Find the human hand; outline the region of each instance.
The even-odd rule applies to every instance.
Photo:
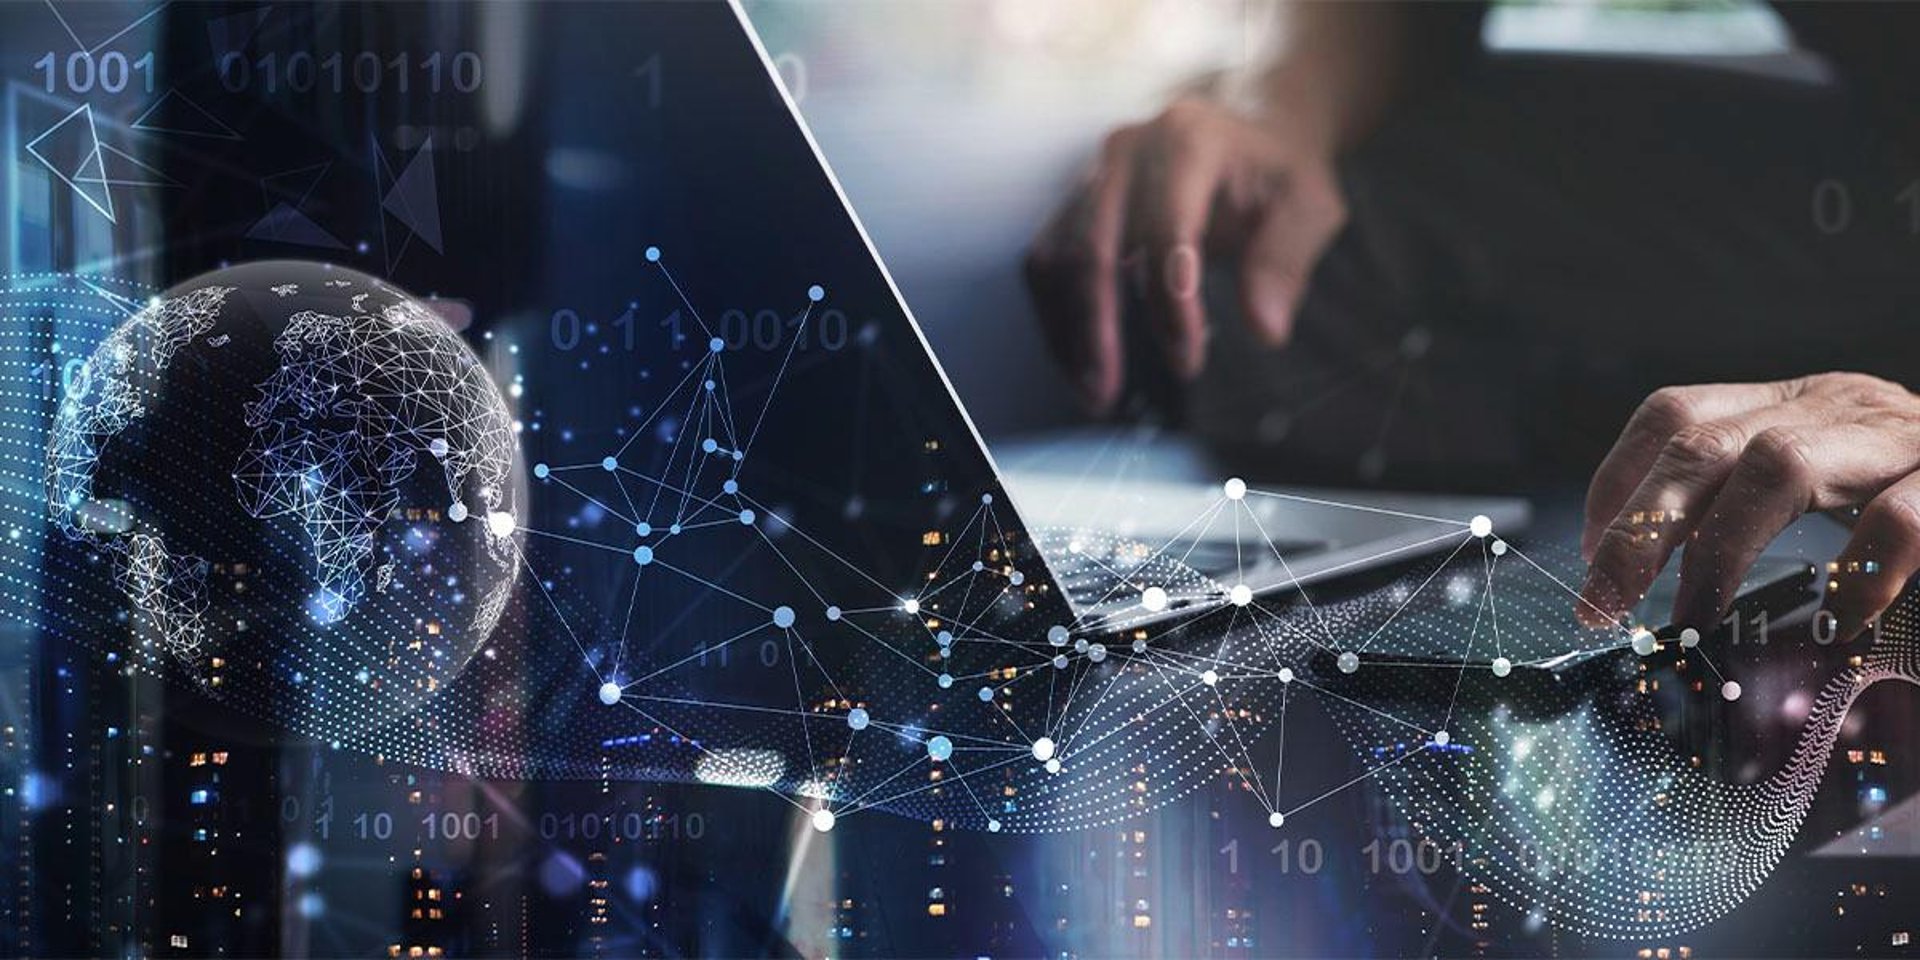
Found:
[[[1192,379],[1203,367],[1208,325],[1200,293],[1205,254],[1237,254],[1244,321],[1264,342],[1278,346],[1289,338],[1308,277],[1348,216],[1333,167],[1334,138],[1309,110],[1278,110],[1256,121],[1199,96],[1176,101],[1151,122],[1120,128],[1109,135],[1096,163],[1033,243],[1025,264],[1026,278],[1051,349],[1093,413],[1107,413],[1123,387],[1122,282],[1143,302],[1149,325],[1171,371],[1182,380]]]
[[[1577,613],[1592,625],[1624,612],[1640,598],[1676,548],[1685,545],[1673,622],[1706,630],[1723,618],[1746,571],[1770,541],[1803,512],[1865,505],[1849,542],[1834,565],[1826,602],[1840,641],[1856,636],[1893,602],[1920,566],[1920,398],[1899,385],[1864,374],[1830,373],[1774,383],[1668,387],[1655,392],[1641,405],[1596,473],[1587,498],[1582,550],[1591,565]]]

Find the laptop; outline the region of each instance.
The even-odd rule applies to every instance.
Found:
[[[1380,570],[1455,549],[1475,532],[1476,517],[1496,536],[1521,531],[1532,518],[1529,503],[1523,498],[1268,485],[1224,475],[1212,476],[1212,465],[1189,444],[1149,427],[1078,430],[993,446],[999,478],[1080,622],[1087,625],[1128,626],[1165,622],[1233,601],[1235,588],[1244,587],[1241,599],[1264,598]],[[1163,609],[1147,609],[1134,592],[1073,589],[1076,583],[1098,582],[1060,574],[1080,564],[1072,537],[1046,537],[1047,530],[1094,532],[1141,544],[1211,580],[1210,588],[1175,593]]]

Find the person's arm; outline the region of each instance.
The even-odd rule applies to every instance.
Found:
[[[1263,340],[1276,346],[1286,342],[1313,267],[1346,220],[1346,211],[1333,166],[1339,154],[1361,140],[1407,91],[1430,86],[1436,74],[1455,69],[1478,43],[1479,4],[1303,2],[1290,5],[1282,22],[1281,54],[1261,75],[1256,103],[1237,110],[1212,97],[1184,95],[1152,120],[1111,132],[1095,165],[1035,240],[1026,262],[1027,278],[1051,348],[1095,413],[1110,409],[1122,389],[1122,284],[1143,301],[1169,367],[1184,380],[1196,375],[1203,364],[1208,325],[1198,287],[1207,255],[1237,255],[1244,320]]]

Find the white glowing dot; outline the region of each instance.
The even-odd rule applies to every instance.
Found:
[[[1278,679],[1284,684],[1290,684],[1295,679],[1295,675],[1290,667],[1282,667],[1278,673]]]
[[[1359,666],[1359,659],[1356,653],[1348,651],[1340,653],[1337,659],[1337,665],[1340,672],[1350,674],[1356,672]]]
[[[1644,628],[1633,631],[1631,645],[1635,653],[1641,656],[1648,656],[1655,652],[1657,645],[1656,639],[1652,633]]]
[[[1246,483],[1241,478],[1235,477],[1225,481],[1223,485],[1224,494],[1228,499],[1238,501],[1245,497],[1247,490]]]
[[[1249,605],[1252,599],[1252,591],[1246,584],[1237,584],[1230,590],[1229,599],[1233,605],[1243,607]]]
[[[1732,681],[1726,681],[1721,688],[1721,695],[1728,701],[1735,701],[1739,699],[1742,694],[1742,687],[1738,682]]]
[[[468,515],[468,509],[463,503],[457,502],[453,502],[449,507],[447,512],[448,518],[457,523],[465,520]]]
[[[1203,683],[1209,686],[1213,686],[1217,684],[1219,680],[1219,675],[1214,669],[1207,669],[1201,675],[1201,679]]]
[[[811,824],[816,831],[823,833],[829,832],[835,827],[837,817],[831,810],[821,809],[814,812],[811,817]]]
[[[1440,730],[1435,733],[1433,737],[1433,742],[1439,746],[1447,746],[1450,742],[1450,733],[1445,730]]]
[[[1002,825],[1000,821],[996,819],[989,819],[987,822],[987,831],[997,833],[1001,831]]]
[[[1057,758],[1045,761],[1044,768],[1048,774],[1058,774],[1062,768],[1061,761]]]
[[[1481,538],[1487,537],[1492,532],[1493,526],[1491,518],[1485,515],[1476,515],[1470,520],[1469,529],[1473,536]]]
[[[1682,648],[1692,648],[1698,645],[1701,639],[1700,633],[1696,628],[1689,627],[1682,630],[1679,637]]]
[[[910,615],[918,614],[920,607],[919,601],[914,598],[908,598],[903,602],[902,607],[904,611]]]
[[[1280,812],[1276,811],[1269,814],[1268,821],[1270,827],[1277,829],[1282,827],[1285,822],[1285,815]]]
[[[1051,738],[1043,736],[1034,741],[1032,748],[1032,753],[1036,760],[1043,762],[1053,758],[1056,747]]]
[[[1049,628],[1047,632],[1047,640],[1052,646],[1059,647],[1065,646],[1069,638],[1069,629],[1062,625],[1056,625]]]
[[[1146,588],[1142,593],[1140,603],[1143,608],[1150,612],[1157,612],[1165,610],[1168,604],[1168,597],[1164,589],[1156,586]]]
[[[606,705],[614,705],[621,699],[622,690],[619,684],[610,681],[602,684],[599,689],[598,696],[601,702]]]
[[[1497,677],[1506,677],[1511,673],[1512,667],[1511,661],[1505,657],[1497,657],[1492,663],[1491,667],[1493,674]]]
[[[1496,539],[1491,545],[1490,550],[1494,556],[1503,556],[1507,553],[1509,548],[1507,543],[1503,540]]]
[[[503,538],[513,535],[517,525],[513,513],[502,511],[489,512],[487,519],[487,527],[490,534],[496,538]]]

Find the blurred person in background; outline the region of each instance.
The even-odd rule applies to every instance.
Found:
[[[1776,8],[1796,42],[1787,56],[1751,59],[1495,54],[1482,49],[1483,4],[1298,2],[1286,8],[1274,56],[1244,76],[1219,76],[1183,92],[1153,118],[1112,131],[1029,251],[1027,279],[1054,355],[1092,413],[1108,414],[1146,393],[1244,467],[1296,480],[1505,488],[1588,483],[1581,552],[1592,562],[1584,598],[1609,613],[1629,607],[1684,542],[1677,621],[1707,628],[1718,622],[1745,568],[1786,525],[1807,510],[1864,507],[1842,561],[1864,561],[1828,598],[1845,634],[1859,632],[1920,568],[1920,399],[1902,385],[1920,383],[1920,77],[1904,41],[1920,34],[1920,7],[1901,4],[1783,4]]]

